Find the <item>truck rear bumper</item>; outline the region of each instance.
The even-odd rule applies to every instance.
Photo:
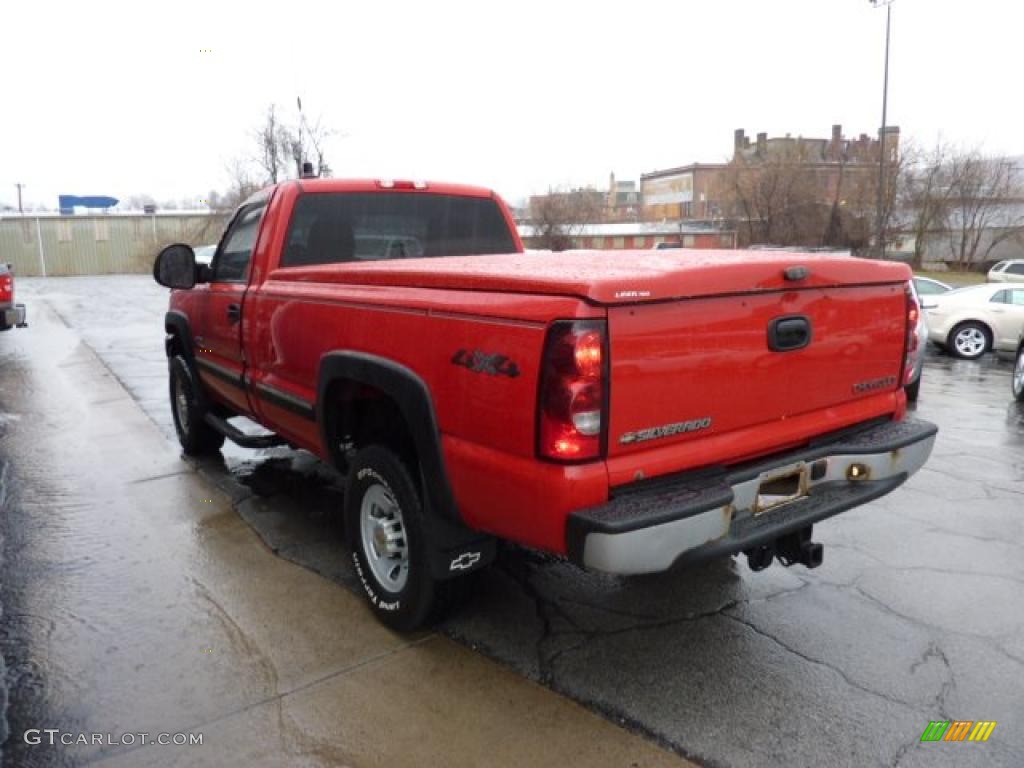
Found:
[[[571,514],[567,524],[567,546],[570,559],[586,567],[611,573],[634,574],[664,571],[678,563],[692,564],[750,549],[877,498],[895,489],[924,464],[931,452],[938,427],[925,421],[905,420],[874,425],[833,440],[737,468],[715,469],[657,480],[622,490],[608,503]]]
[[[0,309],[0,329],[6,330],[12,327],[22,326],[26,324],[26,312],[24,304],[16,304],[6,308]]]

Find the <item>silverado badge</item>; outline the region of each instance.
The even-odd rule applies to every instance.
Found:
[[[854,393],[858,394],[875,391],[883,389],[888,389],[896,385],[896,377],[892,376],[879,378],[855,383],[852,388]]]
[[[698,431],[710,428],[712,424],[712,418],[709,416],[701,418],[682,422],[678,422],[637,431],[624,433],[619,440],[621,444],[629,444],[657,439],[685,433]]]

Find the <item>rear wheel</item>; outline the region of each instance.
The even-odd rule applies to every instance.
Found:
[[[353,562],[372,611],[381,622],[399,631],[411,631],[439,617],[463,591],[465,578],[438,581],[431,575],[428,546],[424,533],[424,515],[418,486],[403,460],[385,446],[371,445],[358,451],[351,462],[345,494],[344,517],[347,537],[352,547]]]
[[[919,376],[916,380],[905,386],[905,389],[907,400],[911,402],[916,402],[919,395],[921,376]]]
[[[216,453],[224,443],[225,437],[207,424],[204,419],[205,413],[200,404],[198,396],[197,385],[187,361],[181,355],[171,358],[169,365],[169,385],[172,413],[177,436],[185,454],[192,456]]]
[[[991,335],[987,327],[980,323],[973,321],[969,321],[957,325],[950,333],[948,339],[948,347],[954,355],[963,359],[977,360],[986,353],[991,345]]]
[[[1012,378],[1012,391],[1015,398],[1018,402],[1024,402],[1024,343],[1018,349],[1016,357],[1015,366]]]

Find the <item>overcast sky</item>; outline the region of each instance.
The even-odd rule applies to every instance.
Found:
[[[25,201],[56,207],[57,194],[152,195],[159,199],[199,198],[229,182],[224,168],[233,158],[253,155],[252,133],[271,102],[292,118],[297,94],[309,114],[338,130],[326,153],[335,175],[450,180],[491,186],[513,201],[553,185],[607,185],[608,173],[630,180],[649,170],[728,157],[734,130],[826,137],[833,123],[842,123],[846,134],[876,133],[880,122],[885,13],[865,0],[715,0],[707,2],[425,2],[337,2],[320,4],[292,2],[222,7],[220,3],[5,3],[0,15],[3,38],[0,57],[0,203],[15,204],[15,182],[25,182]],[[893,11],[889,122],[927,143],[940,134],[956,142],[981,143],[992,152],[1024,154],[1020,96],[1022,5],[1008,0],[896,0]]]

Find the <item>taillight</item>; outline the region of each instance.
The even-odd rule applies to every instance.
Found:
[[[913,372],[914,364],[919,345],[917,333],[917,327],[920,317],[920,309],[908,282],[905,288],[906,304],[906,327],[905,350],[901,380],[901,386],[908,384]]]
[[[8,302],[13,301],[13,280],[10,275],[2,275],[0,278],[0,302]]]
[[[558,321],[549,328],[545,344],[539,390],[538,454],[543,458],[569,462],[591,460],[602,456],[606,423],[608,359],[606,325],[603,320],[582,320],[578,321]]]

